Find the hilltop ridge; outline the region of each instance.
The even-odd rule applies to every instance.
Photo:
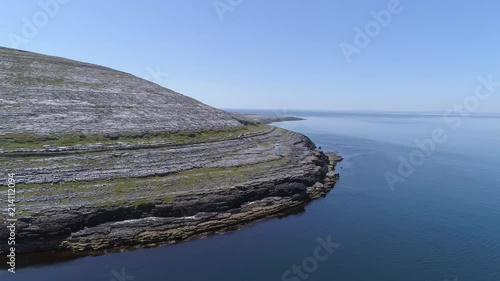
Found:
[[[0,98],[0,109],[1,131],[6,132],[45,134],[65,134],[77,132],[89,134],[131,133],[151,131],[160,132],[220,130],[230,128],[242,128],[242,124],[227,113],[211,107],[184,95],[132,75],[105,67],[66,59],[10,49],[0,48],[0,86],[2,90]]]

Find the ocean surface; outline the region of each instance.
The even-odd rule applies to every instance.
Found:
[[[342,179],[327,196],[308,205],[303,213],[257,223],[235,232],[165,247],[83,258],[49,265],[17,268],[15,276],[2,270],[0,280],[62,281],[150,281],[154,280],[177,281],[278,281],[282,280],[359,281],[500,281],[500,117],[488,115],[447,120],[438,114],[427,114],[295,112],[262,111],[263,114],[298,116],[308,120],[279,123],[275,125],[306,134],[325,151],[336,151],[346,159],[337,167]],[[334,243],[336,247],[324,247],[324,243]]]

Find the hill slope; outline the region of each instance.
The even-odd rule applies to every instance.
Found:
[[[257,220],[283,214],[325,194],[339,178],[333,169],[338,157],[324,154],[305,136],[275,127],[238,120],[227,113],[134,76],[99,66],[53,57],[1,48],[0,53],[0,164],[3,170],[0,176],[0,198],[7,198],[7,174],[13,173],[16,183],[17,253],[53,251],[75,254],[81,254],[134,247],[145,247],[172,243],[217,232],[228,231]],[[9,234],[7,227],[8,209],[2,205],[0,240],[5,242]],[[7,243],[0,243],[0,252],[9,251]],[[280,154],[272,150],[278,142],[281,148]]]
[[[241,127],[243,125],[223,111],[215,109],[183,95],[131,75],[100,66],[10,49],[0,48],[0,86],[2,90],[0,98],[0,119],[2,123],[0,130],[8,132],[24,132],[42,134],[61,134],[74,132],[91,133],[125,133],[151,131],[173,132],[183,130],[191,131],[212,130]]]

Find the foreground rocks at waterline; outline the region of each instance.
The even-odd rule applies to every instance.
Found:
[[[323,153],[306,137],[300,134],[247,120],[210,107],[195,100],[136,77],[104,67],[48,56],[0,48],[0,165],[6,169],[0,177],[0,197],[7,198],[7,174],[13,174],[16,182],[17,253],[53,251],[82,254],[138,247],[151,247],[233,230],[252,222],[288,213],[314,199],[325,195],[339,178],[333,167],[341,158]],[[6,241],[8,235],[6,210],[2,209],[0,239]],[[0,250],[4,253],[9,250],[7,243],[1,243]],[[273,150],[275,144],[280,144],[280,154]]]

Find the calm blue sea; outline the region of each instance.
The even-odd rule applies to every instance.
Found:
[[[346,159],[337,167],[342,179],[327,196],[308,205],[304,213],[262,222],[233,233],[220,235],[167,247],[85,258],[39,267],[19,268],[14,279],[12,274],[0,273],[0,280],[53,281],[61,280],[68,281],[150,281],[154,280],[177,281],[278,281],[282,280],[357,281],[500,281],[500,116],[482,116],[463,119],[460,126],[454,127],[437,114],[415,115],[410,114],[299,112],[290,112],[284,114],[306,118],[305,121],[279,123],[275,125],[306,134],[324,150],[339,152]],[[420,156],[415,142],[429,139],[437,128],[444,134],[433,150],[431,145]],[[331,253],[324,249],[319,239],[339,244]],[[386,173],[396,176],[398,180],[391,190],[385,177]],[[409,161],[401,174],[398,170],[403,161]]]

